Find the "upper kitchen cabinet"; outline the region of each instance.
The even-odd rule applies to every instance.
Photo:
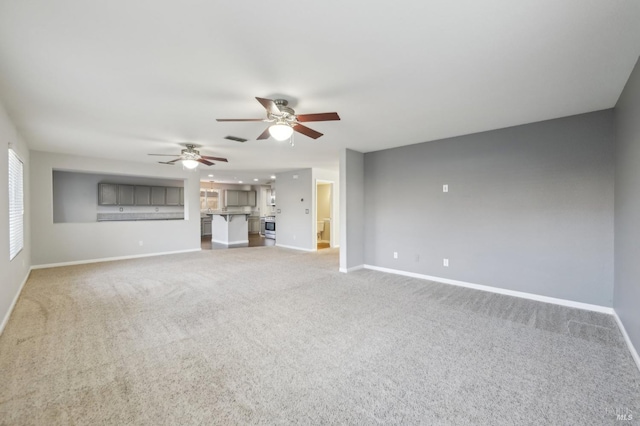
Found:
[[[98,183],[98,204],[104,206],[112,205],[129,206],[184,206],[184,187],[168,187],[141,185]]]
[[[248,204],[248,195],[247,191],[237,191],[238,193],[238,205],[241,206],[247,206]]]
[[[171,206],[176,206],[180,205],[180,188],[178,187],[167,187],[166,190],[166,205]]]
[[[225,190],[225,206],[239,206],[238,201],[238,192],[240,191],[232,190]]]
[[[255,191],[226,190],[225,191],[225,206],[229,207],[233,207],[256,206],[256,195]]]
[[[139,206],[147,206],[151,204],[151,187],[147,186],[135,186],[135,204]]]
[[[164,187],[151,187],[151,204],[155,206],[164,206],[166,203],[166,188]]]
[[[117,196],[118,194],[118,184],[100,183],[98,192],[99,196],[98,205],[118,205],[118,200]]]
[[[135,205],[135,185],[124,185],[120,184],[118,187],[118,205],[122,205],[129,206]]]

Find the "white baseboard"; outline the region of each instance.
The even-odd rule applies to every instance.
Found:
[[[11,303],[7,312],[5,316],[0,324],[0,335],[2,334],[6,326],[13,311],[21,293],[27,281],[30,276],[31,270],[34,268],[31,268],[22,282],[14,298]]]
[[[201,251],[201,247],[196,249],[191,249],[175,251],[154,253],[135,255],[113,257],[105,258],[91,259],[75,261],[55,263],[47,264],[35,265],[30,269],[40,269],[84,264],[105,262],[131,259],[149,257],[165,255],[185,253]]]
[[[365,264],[363,268],[384,272],[443,283],[484,291],[538,301],[548,303],[586,310],[609,314],[612,315],[614,312],[613,308],[551,297],[530,293],[511,290],[460,281],[444,278],[415,273],[369,265]]]
[[[316,249],[310,249],[293,246],[279,244],[277,242],[274,246],[284,248],[291,249],[308,252],[314,252],[318,250]]]
[[[249,240],[245,240],[231,241],[227,242],[227,241],[216,240],[212,240],[213,244],[214,243],[226,245],[230,245],[243,244],[248,244],[249,242]]]
[[[618,315],[615,309],[613,315],[622,334],[634,361],[639,371],[640,371],[640,357],[636,349],[631,341],[621,320]]]
[[[363,269],[366,266],[362,265],[358,265],[350,268],[339,268],[339,272],[345,273],[349,273],[355,271]]]

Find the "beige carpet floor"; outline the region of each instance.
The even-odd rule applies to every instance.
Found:
[[[338,255],[334,249],[307,254],[273,246],[184,254],[33,271],[0,340],[0,425],[73,425],[300,424],[506,424],[617,424],[616,414],[633,412],[635,423],[640,417],[640,375],[611,316],[365,270],[347,274],[337,273]]]

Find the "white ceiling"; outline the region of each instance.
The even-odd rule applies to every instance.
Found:
[[[235,176],[267,178],[271,173],[303,167],[337,168],[341,148],[366,152],[614,107],[640,52],[640,1],[528,0],[451,1],[405,0],[386,2],[324,0],[288,2],[191,0],[171,1],[4,0],[0,2],[0,98],[31,149],[142,162],[158,161],[146,153],[179,153],[180,143],[195,142],[203,154],[227,157],[229,164],[217,164],[201,172],[228,178]],[[325,135],[316,141],[297,134],[294,147],[272,140],[254,140],[266,128],[264,123],[217,123],[214,118],[262,118],[265,111],[253,97],[287,97],[298,113],[338,111],[343,121],[308,124]],[[251,139],[244,144],[223,139],[227,134]]]

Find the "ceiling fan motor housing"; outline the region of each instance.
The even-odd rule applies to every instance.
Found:
[[[182,159],[189,160],[187,159],[193,160],[197,160],[201,157],[198,150],[195,149],[195,145],[188,144],[186,149],[182,149],[181,152]]]
[[[295,112],[292,108],[288,107],[288,101],[284,99],[275,99],[274,102],[281,113],[280,115],[274,114],[270,112],[268,113],[269,119],[274,119],[281,122],[283,121],[286,122],[292,121],[296,119]]]

